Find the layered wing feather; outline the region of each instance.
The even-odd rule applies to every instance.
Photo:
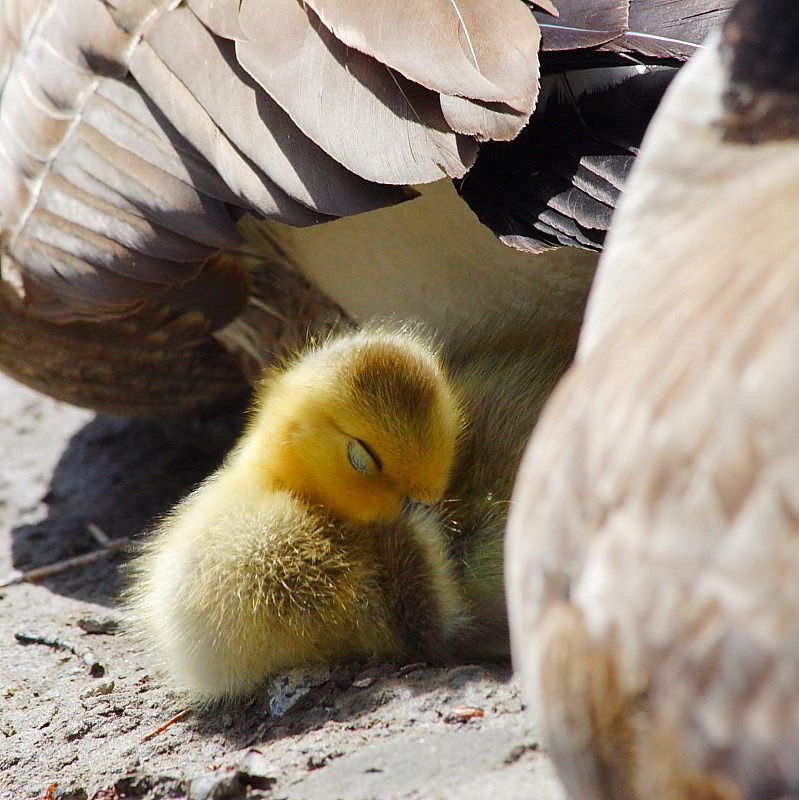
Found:
[[[614,209],[648,123],[676,69],[659,67],[588,70],[544,78],[540,108],[516,140],[508,144],[488,143],[482,147],[475,165],[465,178],[456,182],[457,190],[478,216],[504,243],[526,252],[540,252],[553,247],[571,245],[600,251]]]
[[[729,3],[695,0],[681,4],[636,0],[561,0],[558,18],[549,0],[419,0],[399,5],[388,0],[185,0],[7,0],[0,9],[0,278],[22,298],[29,314],[58,322],[140,317],[177,287],[198,281],[215,253],[242,245],[233,223],[244,210],[299,227],[400,202],[414,195],[408,184],[465,176],[462,193],[484,221],[509,244],[533,251],[560,244],[600,248],[611,212],[636,149],[641,126],[614,127],[613,113],[628,113],[621,96],[635,96],[634,118],[645,121],[662,88],[636,80],[639,91],[609,89],[601,93],[562,92],[535,110],[539,77],[572,66],[665,63],[677,65]],[[194,292],[197,323],[209,336],[220,322],[219,297],[204,299]],[[238,288],[232,287],[229,309],[238,309]],[[577,85],[573,77],[556,79],[563,87]],[[473,167],[480,142],[483,154]]]
[[[354,5],[333,10],[289,0],[260,3],[232,0],[192,0],[184,5],[157,0],[132,0],[111,4],[96,0],[21,0],[3,5],[0,113],[0,208],[4,242],[2,277],[21,292],[30,311],[58,320],[99,319],[132,313],[151,298],[197,275],[214,251],[240,244],[232,222],[241,208],[293,225],[306,225],[399,202],[414,195],[405,185],[463,175],[475,159],[476,139],[512,137],[524,125],[534,105],[537,88],[539,36],[535,20],[520,0],[495,0],[487,4],[432,1],[410,14],[404,9],[405,27],[377,30],[374,20],[386,19],[390,4],[374,8],[374,19]],[[428,40],[441,43],[437,51],[418,59]]]
[[[249,41],[236,43],[236,52],[242,65],[287,112],[301,129],[345,167],[370,180],[388,184],[425,183],[451,175],[462,175],[472,163],[477,147],[450,131],[442,116],[437,95],[407,81],[383,65],[341,43],[312,13],[293,0],[271,0],[269,17],[264,16],[262,4],[255,0],[242,0],[240,19]]]
[[[725,0],[684,0],[680,2],[663,2],[659,0],[594,0],[588,2],[561,1],[558,5],[558,18],[536,12],[542,35],[542,50],[553,55],[541,57],[545,70],[546,64],[585,63],[595,59],[598,52],[625,54],[633,61],[650,59],[683,60],[691,56],[701,45],[708,33],[720,24],[733,3]],[[593,50],[593,55],[586,53],[587,49]]]
[[[536,12],[542,36],[541,56],[542,92],[535,114],[519,136],[508,145],[490,142],[482,147],[475,165],[463,180],[456,183],[460,193],[482,221],[506,244],[528,252],[537,252],[565,245],[601,250],[614,206],[638,151],[642,136],[668,82],[681,63],[699,48],[707,32],[719,23],[731,5],[731,0],[693,0],[683,3],[665,3],[652,0],[593,0],[589,2],[560,1],[558,18]]]
[[[529,114],[538,72],[538,32],[523,4],[515,0],[486,3],[482,0],[421,0],[400,4],[387,0],[309,0],[309,4],[332,33],[343,43],[378,60],[415,82],[441,94],[491,102],[500,102]]]

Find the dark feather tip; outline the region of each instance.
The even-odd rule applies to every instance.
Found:
[[[729,141],[753,143],[799,137],[799,7],[794,0],[742,0],[731,13],[722,30],[721,55],[729,71],[729,84],[722,98],[725,115],[722,124],[724,138]]]
[[[481,221],[506,243],[519,249],[536,252],[557,246],[575,246],[597,250],[601,249],[611,214],[649,122],[676,70],[660,69],[653,72],[630,75],[620,82],[578,94],[563,77],[561,87],[544,101],[517,139],[509,143],[487,143],[482,145],[475,165],[466,177],[456,182],[456,188]]]

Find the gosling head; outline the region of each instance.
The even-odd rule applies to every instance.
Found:
[[[432,346],[414,332],[365,331],[336,339],[306,354],[265,384],[242,451],[268,483],[285,488],[315,504],[321,504],[336,516],[349,521],[364,522],[395,518],[407,501],[431,504],[440,499],[447,485],[460,424],[459,406]]]

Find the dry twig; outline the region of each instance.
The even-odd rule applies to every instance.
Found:
[[[142,737],[140,741],[143,742],[147,741],[160,733],[176,722],[185,717],[191,710],[187,707],[159,726]]]
[[[38,635],[19,632],[15,632],[14,637],[22,645],[39,644],[53,648],[58,650],[67,651],[78,657],[81,661],[89,667],[89,672],[92,677],[102,677],[105,673],[105,667],[99,662],[91,651],[81,649],[69,642]]]
[[[131,540],[126,537],[117,539],[110,540],[109,544],[98,550],[93,551],[40,567],[25,571],[16,570],[6,575],[0,582],[0,589],[24,582],[31,582],[76,568],[90,563],[127,546]]]

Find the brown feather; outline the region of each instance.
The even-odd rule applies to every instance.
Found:
[[[543,51],[567,50],[602,45],[621,35],[627,27],[629,3],[635,0],[592,0],[592,3],[568,2],[559,2],[559,17],[554,20],[539,13],[536,15],[541,29]]]
[[[130,64],[131,74],[150,99],[163,110],[170,122],[179,133],[210,162],[237,196],[240,204],[254,209],[263,214],[297,226],[314,224],[322,219],[322,215],[295,201],[284,192],[265,174],[239,151],[219,129],[212,117],[197,98],[148,42],[141,40],[132,56]]]
[[[48,322],[25,311],[7,289],[0,287],[0,363],[4,372],[19,381],[62,400],[102,411],[139,416],[162,416],[166,408],[177,414],[193,409],[240,398],[247,388],[234,358],[210,337],[185,336],[188,329],[197,321],[180,321],[169,326],[174,317],[162,308],[142,309],[141,315],[122,320],[58,323]]]
[[[447,124],[456,132],[474,136],[479,141],[493,140],[500,141],[508,141],[516,137],[529,120],[529,114],[518,112],[508,106],[497,103],[491,104],[455,96],[442,95],[440,99],[441,109]]]
[[[233,40],[246,39],[246,35],[241,28],[238,19],[240,0],[188,0],[187,5],[208,29],[219,36]]]
[[[420,0],[399,4],[386,0],[307,0],[325,25],[345,44],[393,68],[409,79],[439,93],[506,104],[524,113],[529,113],[534,105],[538,76],[538,29],[529,11],[517,0]]]
[[[232,43],[216,39],[187,8],[176,8],[148,28],[144,39],[161,62],[208,117],[220,135],[228,139],[232,147],[258,169],[271,185],[276,206],[255,208],[261,213],[284,222],[292,222],[286,207],[298,204],[324,215],[349,215],[396,202],[406,197],[401,191],[368,183],[354,176],[337,161],[329,157],[304,135],[274,101],[262,92],[239,65]],[[247,22],[246,3],[242,8],[242,23]],[[310,218],[318,219],[320,215],[301,212]],[[135,75],[136,56],[131,65]],[[281,40],[288,34],[281,29]]]
[[[687,0],[677,3],[666,3],[659,0],[593,0],[589,3],[575,2],[560,2],[558,19],[536,13],[542,36],[542,50],[547,52],[577,50],[584,48],[596,48],[601,51],[633,54],[638,57],[685,60],[696,51],[710,30],[717,26],[733,4],[733,0]]]
[[[257,0],[242,0],[241,22],[249,41],[237,43],[236,52],[242,65],[291,116],[301,129],[344,166],[367,179],[391,184],[424,183],[444,177],[463,175],[477,152],[474,143],[450,132],[441,118],[436,96],[410,84],[378,62],[344,45],[323,26],[312,12],[305,10],[294,0],[273,0],[268,18]]]
[[[142,95],[131,81],[104,81],[83,111],[83,120],[111,142],[195,189],[199,195],[216,199],[228,204],[236,204],[236,197],[212,166],[184,141],[174,130],[168,122]],[[211,213],[212,203],[206,203],[209,226],[230,229],[229,214]],[[195,228],[200,241],[206,241],[202,225]],[[214,208],[224,208],[220,202]]]

